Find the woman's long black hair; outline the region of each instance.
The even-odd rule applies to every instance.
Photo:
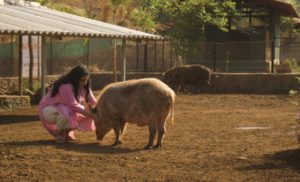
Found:
[[[89,74],[88,70],[85,66],[81,65],[78,65],[71,70],[65,75],[62,76],[57,80],[53,83],[53,87],[51,95],[53,98],[58,92],[59,88],[62,84],[66,84],[68,83],[72,84],[73,88],[73,92],[76,100],[79,101],[79,93],[80,79],[84,76],[90,75]],[[84,88],[86,91],[86,97],[85,95],[86,103],[89,99],[88,97],[90,90],[90,80],[89,78],[86,85]]]

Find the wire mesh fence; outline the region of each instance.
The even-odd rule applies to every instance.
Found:
[[[207,66],[217,72],[243,72],[266,73],[270,71],[270,48],[266,45],[266,41],[240,41],[218,42],[212,42],[206,41],[187,44],[187,53],[183,56],[175,56],[177,55],[170,41],[137,41],[129,40],[126,44],[126,70],[130,72],[164,72],[175,65],[182,64],[202,64]],[[87,65],[90,71],[94,73],[107,72],[112,72],[113,68],[112,64],[113,54],[112,39],[83,38],[63,37],[53,37],[46,39],[45,49],[46,47],[47,75],[53,75],[62,74],[72,67],[80,63]],[[0,77],[9,77],[18,76],[20,71],[19,46],[19,38],[14,35],[0,35]],[[285,39],[281,41],[280,61],[289,60],[294,60],[297,64],[300,60],[300,41],[294,41]],[[40,37],[32,37],[33,65],[34,76],[39,78],[41,69],[41,44]],[[28,37],[23,35],[22,48],[23,77],[27,77],[29,69],[29,50]],[[122,41],[117,39],[116,44],[117,53],[116,57],[117,65],[117,71],[121,72],[123,65],[121,58],[122,51]]]

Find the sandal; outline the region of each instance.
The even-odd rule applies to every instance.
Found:
[[[55,139],[56,143],[65,143],[66,141],[63,136],[57,136]]]

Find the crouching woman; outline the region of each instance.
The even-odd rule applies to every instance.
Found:
[[[42,121],[43,125],[48,132],[53,136],[54,136],[57,143],[64,143],[70,140],[76,140],[75,134],[74,130],[89,131],[94,131],[95,129],[94,120],[96,119],[96,115],[90,111],[96,104],[96,99],[91,91],[90,86],[89,74],[87,68],[81,65],[75,67],[66,74],[62,76],[57,80],[53,84],[51,89],[42,99],[38,106],[39,112],[39,116]]]

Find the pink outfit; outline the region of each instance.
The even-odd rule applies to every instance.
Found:
[[[56,108],[68,121],[69,129],[73,130],[77,129],[83,131],[91,131],[95,130],[95,127],[93,119],[82,115],[77,111],[81,111],[85,109],[83,105],[78,102],[75,98],[73,91],[73,86],[70,84],[62,84],[59,88],[58,93],[53,97],[51,97],[51,91],[48,92],[42,99],[38,106],[39,112],[39,116],[45,128],[49,133],[55,137],[59,135],[59,132],[56,127],[56,124],[53,124],[47,121],[43,118],[43,109],[48,106],[52,106]],[[94,106],[97,101],[91,91],[88,97],[89,97],[89,105]],[[86,93],[85,89],[80,92],[80,96],[79,100],[84,100]],[[75,140],[74,131],[67,133],[73,139]],[[67,136],[63,136],[64,138],[69,137]]]

